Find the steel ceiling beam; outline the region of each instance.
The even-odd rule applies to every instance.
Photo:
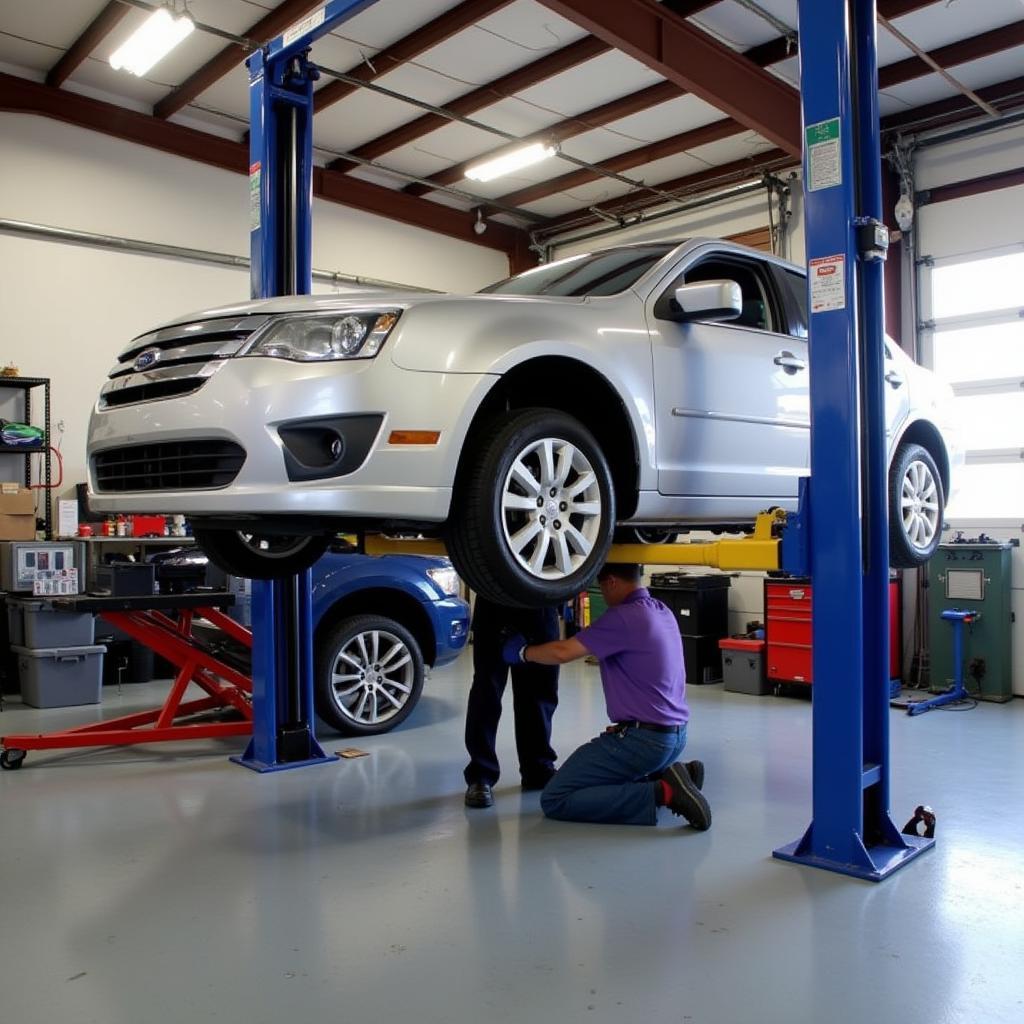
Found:
[[[153,111],[155,117],[165,119],[177,112],[236,68],[249,54],[244,45],[233,43],[225,47],[214,57],[155,104]],[[261,45],[280,35],[294,23],[311,11],[322,4],[322,0],[285,0],[247,30],[245,37]]]
[[[512,0],[465,0],[456,6],[444,12],[436,18],[364,60],[345,73],[368,83],[414,59],[424,52],[473,25],[486,16],[508,5]],[[355,83],[334,80],[321,87],[314,95],[315,112],[319,112],[358,89]]]
[[[50,70],[46,77],[46,85],[54,87],[60,87],[123,19],[129,12],[130,8],[116,0],[111,0],[78,37]]]
[[[555,194],[573,189],[602,178],[601,170],[617,173],[733,136],[746,129],[732,118],[726,118],[619,154],[596,165],[599,170],[582,169],[540,182],[506,194],[499,198],[500,202],[518,206],[524,206]]]
[[[590,36],[585,36],[577,41],[456,98],[445,104],[446,109],[460,116],[465,116],[584,62],[611,49],[607,44]],[[430,113],[421,116],[352,150],[356,156],[366,159],[375,159],[449,123],[449,119],[439,114]],[[347,171],[356,166],[350,161],[336,160],[329,165],[332,170]]]
[[[678,97],[684,93],[671,82],[661,82],[560,121],[523,138],[522,145],[541,141],[554,140],[560,142]],[[463,179],[466,171],[471,165],[487,159],[506,146],[459,163],[429,176],[429,181],[438,186],[451,185]],[[414,195],[424,195],[433,190],[428,184],[415,184],[406,187],[405,191]]]
[[[979,115],[978,107],[966,96],[959,95],[883,117],[881,122],[882,132],[905,131],[921,131],[969,120]],[[983,87],[975,90],[981,98],[1003,112],[1024,106],[1024,76]]]
[[[676,194],[681,200],[708,187],[721,187],[739,180],[755,178],[762,173],[797,166],[799,161],[783,150],[776,148],[756,155],[713,167],[697,173],[674,178],[657,184],[659,190]],[[641,212],[648,207],[665,206],[665,198],[645,198],[638,201],[637,195],[629,195],[598,205],[575,210],[551,219],[540,229],[546,237],[590,222],[627,217]]]
[[[545,6],[637,60],[675,84],[699,97],[794,156],[801,153],[799,96],[796,90],[705,32],[653,0],[539,0]]]
[[[40,115],[240,174],[249,174],[249,146],[83,95],[0,73],[0,110]],[[491,221],[485,234],[474,233],[474,215],[335,172],[319,169],[314,172],[314,196],[506,253],[514,259],[524,250],[525,233],[505,225]]]
[[[944,46],[928,52],[928,56],[943,68],[949,68],[998,53],[1011,48],[1024,45],[1024,19]],[[920,57],[912,56],[879,69],[879,89],[885,89],[933,73],[932,68]]]

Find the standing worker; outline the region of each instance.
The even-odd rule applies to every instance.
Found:
[[[664,806],[701,831],[711,827],[711,808],[701,791],[705,768],[700,761],[677,762],[685,745],[689,711],[685,699],[685,671],[680,633],[671,611],[642,587],[642,566],[632,563],[607,563],[597,576],[608,610],[593,624],[571,638],[535,645],[524,636],[511,637],[504,646],[505,660],[511,664],[560,665],[591,654],[598,658],[609,719],[613,722],[602,734],[573,752],[544,789],[540,803],[546,816],[562,820],[645,825],[656,825],[658,808]]]
[[[544,643],[559,638],[558,616],[556,608],[523,609],[504,607],[478,595],[473,612],[473,679],[468,701],[465,740],[470,759],[464,773],[467,789],[465,801],[467,807],[484,808],[493,805],[492,789],[499,777],[499,765],[495,747],[504,691],[510,670],[503,657],[503,644],[510,634],[516,634],[536,643]],[[511,668],[516,743],[523,790],[542,790],[554,774],[556,755],[551,746],[551,722],[557,703],[558,666],[517,664]]]

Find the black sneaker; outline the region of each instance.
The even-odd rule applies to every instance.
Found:
[[[671,798],[667,805],[672,813],[685,817],[692,826],[699,830],[707,830],[711,824],[711,810],[708,802],[695,783],[687,765],[677,762],[667,768],[661,777],[668,785],[671,791]]]
[[[695,786],[699,789],[703,789],[705,770],[704,764],[699,760],[694,760],[685,763],[685,767]]]
[[[485,808],[493,806],[493,798],[491,786],[485,783],[480,782],[470,784],[467,789],[465,796],[465,806],[472,808]]]

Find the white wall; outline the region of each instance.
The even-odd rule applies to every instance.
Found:
[[[556,257],[562,257],[604,246],[652,240],[684,238],[697,236],[724,237],[764,227],[768,224],[767,202],[764,192],[756,192],[694,211],[648,223],[641,223],[591,241],[556,245]],[[793,214],[789,224],[789,246],[785,256],[797,264],[805,261],[802,208],[802,194],[799,176],[792,183],[791,205]],[[657,212],[657,207],[649,212]]]
[[[65,483],[72,484],[85,478],[84,442],[89,411],[117,352],[134,336],[185,311],[247,299],[249,292],[249,271],[0,235],[0,365],[13,362],[25,376],[49,376],[53,383],[53,424],[64,423]],[[0,113],[0,217],[194,248],[248,256],[248,185],[245,177],[40,117]],[[508,275],[505,254],[324,201],[314,201],[314,268],[384,279],[444,290],[473,290]],[[20,474],[20,462],[0,455],[0,479]],[[17,407],[0,402],[0,416],[16,418]]]

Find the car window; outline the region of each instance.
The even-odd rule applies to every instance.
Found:
[[[702,260],[676,277],[655,304],[654,315],[668,319],[677,306],[674,294],[676,289],[684,284],[723,279],[735,281],[741,288],[743,308],[739,318],[721,322],[725,326],[740,326],[772,332],[785,333],[784,320],[780,306],[770,285],[770,279],[766,271],[751,259],[716,257]]]
[[[524,295],[543,295],[580,297],[618,294],[631,286],[679,243],[674,242],[635,246],[623,246],[598,252],[582,254],[540,266],[482,289],[480,293]]]
[[[801,338],[807,338],[808,331],[807,285],[805,276],[795,271],[779,268],[778,276],[781,280],[790,300],[790,333]]]

